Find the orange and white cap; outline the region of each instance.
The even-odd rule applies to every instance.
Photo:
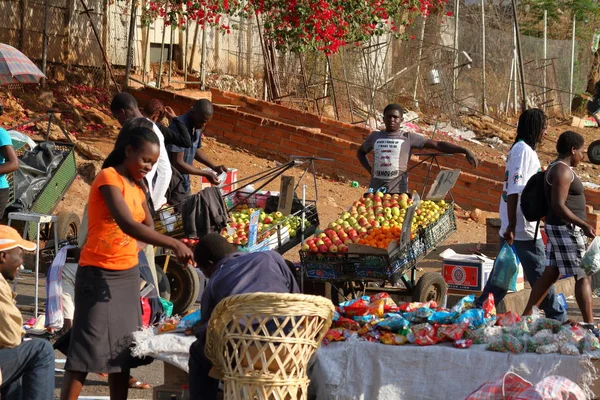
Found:
[[[32,242],[24,240],[17,231],[13,228],[9,226],[5,225],[0,225],[0,251],[5,251],[13,249],[19,247],[26,251],[34,251],[36,248],[36,244]]]

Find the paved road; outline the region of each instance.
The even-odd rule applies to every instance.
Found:
[[[17,303],[23,314],[25,320],[33,317],[34,291],[34,283],[33,274],[22,274],[22,278],[17,281]],[[147,382],[154,387],[163,384],[163,363],[155,360],[152,364],[132,370],[132,375],[141,381]],[[87,381],[81,396],[104,396],[108,399],[109,393],[107,380],[96,374],[89,374]],[[129,395],[129,399],[152,399],[152,389],[146,390],[130,389]],[[60,394],[60,388],[62,384],[63,372],[57,370],[56,375],[56,386],[55,395],[57,399]],[[55,356],[57,369],[63,369],[64,365],[65,355],[56,350]],[[39,287],[40,297],[39,303],[42,307],[45,302],[45,280],[41,279]]]

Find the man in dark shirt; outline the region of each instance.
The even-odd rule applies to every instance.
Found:
[[[208,374],[212,366],[209,360],[205,357],[204,350],[207,326],[212,313],[217,304],[226,297],[239,294],[260,292],[281,293],[298,293],[299,289],[295,279],[290,269],[281,255],[273,251],[253,253],[239,253],[234,246],[218,234],[212,233],[203,237],[195,247],[195,260],[203,274],[209,279],[201,299],[202,318],[196,327],[195,333],[198,339],[190,348],[189,374],[190,380],[190,399],[211,400],[216,399],[218,388],[218,380],[209,377]]]
[[[149,119],[153,121],[163,134],[164,138],[165,146],[174,145],[183,148],[188,148],[192,146],[190,135],[185,125],[179,120],[171,107],[165,106],[159,99],[152,99],[143,108],[142,113]],[[169,123],[177,126],[177,131],[173,131],[161,123],[165,117],[168,119]]]
[[[191,194],[191,189],[190,174],[204,177],[212,184],[218,184],[217,174],[227,172],[227,168],[223,165],[219,166],[215,166],[206,156],[201,150],[202,144],[202,130],[207,123],[211,120],[214,112],[213,105],[209,100],[201,99],[194,104],[191,110],[185,114],[174,119],[169,128],[177,133],[178,127],[175,121],[179,119],[187,129],[190,135],[192,144],[190,148],[185,148],[174,145],[167,146],[171,163],[183,176],[183,184],[186,191]],[[193,166],[194,159],[210,168],[212,171],[204,171]]]

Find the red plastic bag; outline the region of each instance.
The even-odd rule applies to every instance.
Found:
[[[416,325],[412,327],[412,332],[415,338],[414,343],[423,346],[436,344],[440,341],[436,334],[436,328],[427,323],[423,324]]]
[[[332,327],[337,328],[343,328],[356,331],[360,329],[360,324],[357,322],[351,319],[343,317],[340,317],[337,321],[333,322]]]
[[[513,311],[508,311],[507,313],[499,315],[498,318],[497,325],[500,326],[506,327],[507,326],[511,326],[521,321],[521,320],[520,316]]]
[[[496,315],[496,311],[494,297],[492,293],[489,293],[488,298],[484,302],[482,307],[484,311],[484,318],[488,319],[489,318]]]
[[[443,325],[437,328],[437,335],[436,335],[439,340],[445,341],[449,341],[453,342],[462,339],[465,332],[468,327],[468,323],[459,324]]]
[[[142,323],[143,327],[148,327],[150,324],[152,312],[149,299],[145,297],[141,297],[142,317]]]

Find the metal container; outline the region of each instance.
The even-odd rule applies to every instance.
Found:
[[[427,76],[429,85],[436,85],[441,83],[440,74],[439,70],[435,69],[433,69],[429,71]]]

